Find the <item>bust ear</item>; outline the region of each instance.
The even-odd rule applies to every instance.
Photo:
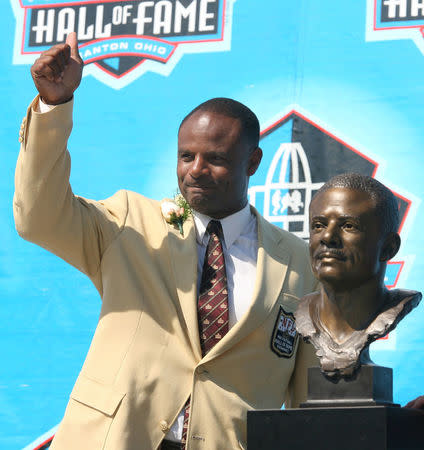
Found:
[[[382,249],[380,256],[380,261],[385,262],[383,261],[388,261],[396,255],[400,247],[401,240],[399,234],[391,232],[387,235],[384,243]]]

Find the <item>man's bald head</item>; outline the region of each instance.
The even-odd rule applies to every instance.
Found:
[[[209,112],[218,114],[237,119],[240,120],[242,137],[246,139],[248,146],[251,152],[258,147],[259,142],[260,130],[259,122],[256,115],[245,105],[235,100],[228,98],[214,98],[204,102],[192,110],[181,122],[180,127],[193,115],[198,112]]]

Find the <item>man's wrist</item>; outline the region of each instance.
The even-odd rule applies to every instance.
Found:
[[[55,105],[51,105],[47,103],[40,97],[39,97],[37,106],[36,107],[36,112],[43,113],[49,112],[51,110],[55,107]]]
[[[73,95],[70,96],[70,97],[63,101],[55,102],[49,102],[47,99],[43,98],[40,94],[40,100],[45,104],[51,106],[56,106],[58,105],[67,103],[73,99]]]
[[[36,108],[36,112],[43,113],[49,112],[51,110],[55,108],[58,104],[51,104],[49,103],[44,99],[40,96],[38,100],[38,104]],[[65,102],[59,104],[63,104],[68,102],[72,100],[73,96]]]

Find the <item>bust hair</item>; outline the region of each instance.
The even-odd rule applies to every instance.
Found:
[[[259,122],[257,116],[245,105],[235,100],[228,98],[219,98],[213,98],[202,103],[185,116],[180,125],[179,129],[194,114],[198,112],[209,112],[219,114],[240,120],[243,135],[247,140],[251,151],[258,147],[260,130]]]
[[[398,203],[395,196],[387,187],[377,180],[371,177],[355,173],[344,173],[333,177],[329,180],[316,192],[315,196],[332,188],[344,188],[361,191],[367,193],[372,198],[375,203],[376,215],[381,218],[381,222],[382,232],[387,233],[397,233],[400,221]]]

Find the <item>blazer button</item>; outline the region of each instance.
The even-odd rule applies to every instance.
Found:
[[[161,420],[159,424],[160,428],[163,432],[167,432],[169,430],[169,426],[167,421],[163,420]]]

